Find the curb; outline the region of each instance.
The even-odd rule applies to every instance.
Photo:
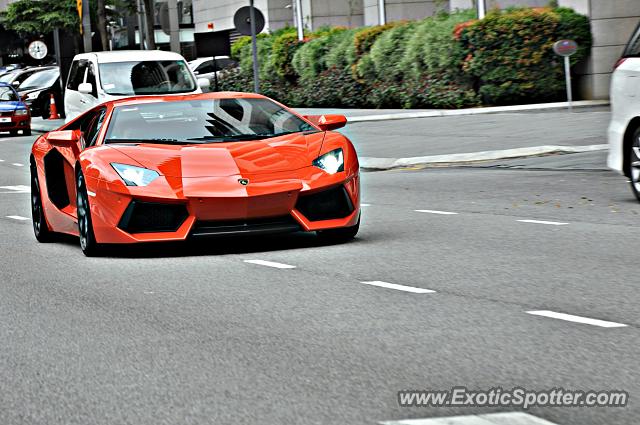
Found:
[[[472,108],[465,109],[428,111],[387,114],[359,116],[348,118],[348,123],[394,120],[437,117],[473,115],[512,112],[539,111],[561,109],[568,108],[568,102],[556,102],[554,103],[535,104],[506,106],[498,107]],[[579,101],[573,102],[573,108],[579,108],[605,106],[611,105],[608,100],[590,100],[586,101]]]
[[[608,144],[601,144],[599,145],[577,146],[556,146],[552,145],[532,147],[469,153],[439,155],[404,158],[384,158],[360,157],[360,168],[366,170],[385,170],[408,167],[437,165],[440,166],[454,164],[460,164],[505,159],[510,159],[550,155],[566,154],[590,152],[608,150]]]

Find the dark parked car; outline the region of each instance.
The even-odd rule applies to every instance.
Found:
[[[19,87],[22,82],[32,75],[36,73],[45,70],[52,69],[55,67],[28,67],[21,69],[14,69],[6,72],[0,75],[0,83],[6,83],[10,84],[16,88]]]
[[[63,98],[60,83],[60,72],[58,67],[53,67],[36,73],[24,80],[17,89],[22,100],[29,106],[32,116],[40,116],[46,119],[50,117],[50,94],[54,95],[58,113],[62,114],[64,110],[62,102]]]

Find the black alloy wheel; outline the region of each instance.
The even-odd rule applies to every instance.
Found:
[[[45,218],[41,195],[40,187],[37,172],[35,165],[31,165],[31,200],[32,220],[35,237],[40,242],[49,242],[52,238],[52,233],[49,229]]]
[[[629,152],[630,164],[630,168],[629,172],[631,187],[634,194],[640,202],[640,127],[634,131],[631,147],[631,151]]]
[[[89,257],[98,255],[101,247],[96,243],[95,236],[93,231],[89,199],[84,178],[82,172],[78,172],[77,177],[77,216],[80,244],[82,250],[85,255]]]

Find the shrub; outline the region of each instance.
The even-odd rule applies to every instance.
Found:
[[[567,9],[535,8],[536,9],[516,8],[503,11],[493,11],[482,20],[474,22],[459,33],[462,47],[466,52],[463,70],[476,79],[475,84],[484,103],[493,104],[505,104],[525,101],[532,102],[554,100],[560,98],[564,89],[562,60],[551,50],[554,42],[568,35],[574,36],[584,47],[576,56],[574,62],[582,59],[589,50],[591,44],[588,20]]]
[[[399,65],[400,69],[405,71],[408,76],[416,79],[426,74],[432,76],[437,75],[444,79],[447,75],[459,74],[464,56],[464,52],[454,37],[454,31],[458,25],[473,18],[476,13],[471,10],[454,12],[449,15],[442,14],[428,18],[419,23],[410,36],[406,46],[402,60]]]
[[[418,24],[414,22],[399,24],[382,34],[373,45],[368,55],[364,56],[357,65],[356,69],[358,77],[366,79],[391,81],[390,80],[399,80],[403,72],[400,63],[405,52],[405,48],[407,41],[414,31]]]
[[[324,31],[306,43],[297,50],[294,55],[292,64],[298,76],[304,79],[309,79],[314,77],[323,71],[329,68],[326,60],[328,51],[340,40],[342,36],[346,31],[342,28],[338,28],[328,31]]]
[[[353,79],[351,73],[348,69],[333,67],[320,73],[318,77],[306,82],[298,87],[298,93],[296,94],[298,106],[315,107],[362,107],[366,105],[367,92],[367,88]]]
[[[352,63],[349,58],[350,54],[349,52],[353,51],[352,57],[355,57],[355,49],[354,40],[358,30],[347,30],[340,34],[335,41],[335,43],[327,53],[324,59],[326,64],[327,68],[348,68]]]
[[[286,32],[274,38],[270,58],[270,63],[273,70],[279,77],[286,79],[290,81],[293,81],[298,77],[292,64],[293,58],[296,51],[302,44],[295,32]]]

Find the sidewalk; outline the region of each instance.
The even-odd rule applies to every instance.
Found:
[[[51,131],[56,129],[63,125],[65,121],[64,119],[52,120],[44,120],[39,117],[33,117],[31,123],[31,127],[32,131],[37,132],[43,133]]]
[[[347,116],[348,123],[423,118],[488,114],[545,111],[555,111],[569,108],[567,102],[557,102],[553,103],[532,104],[490,107],[484,107],[448,110],[429,109],[417,110],[398,109],[388,110],[362,109],[341,109],[319,108],[293,108],[299,113],[305,115],[336,114],[341,114]],[[610,105],[608,100],[591,100],[589,101],[579,101],[573,102],[574,109],[578,111],[587,108],[601,107]]]

